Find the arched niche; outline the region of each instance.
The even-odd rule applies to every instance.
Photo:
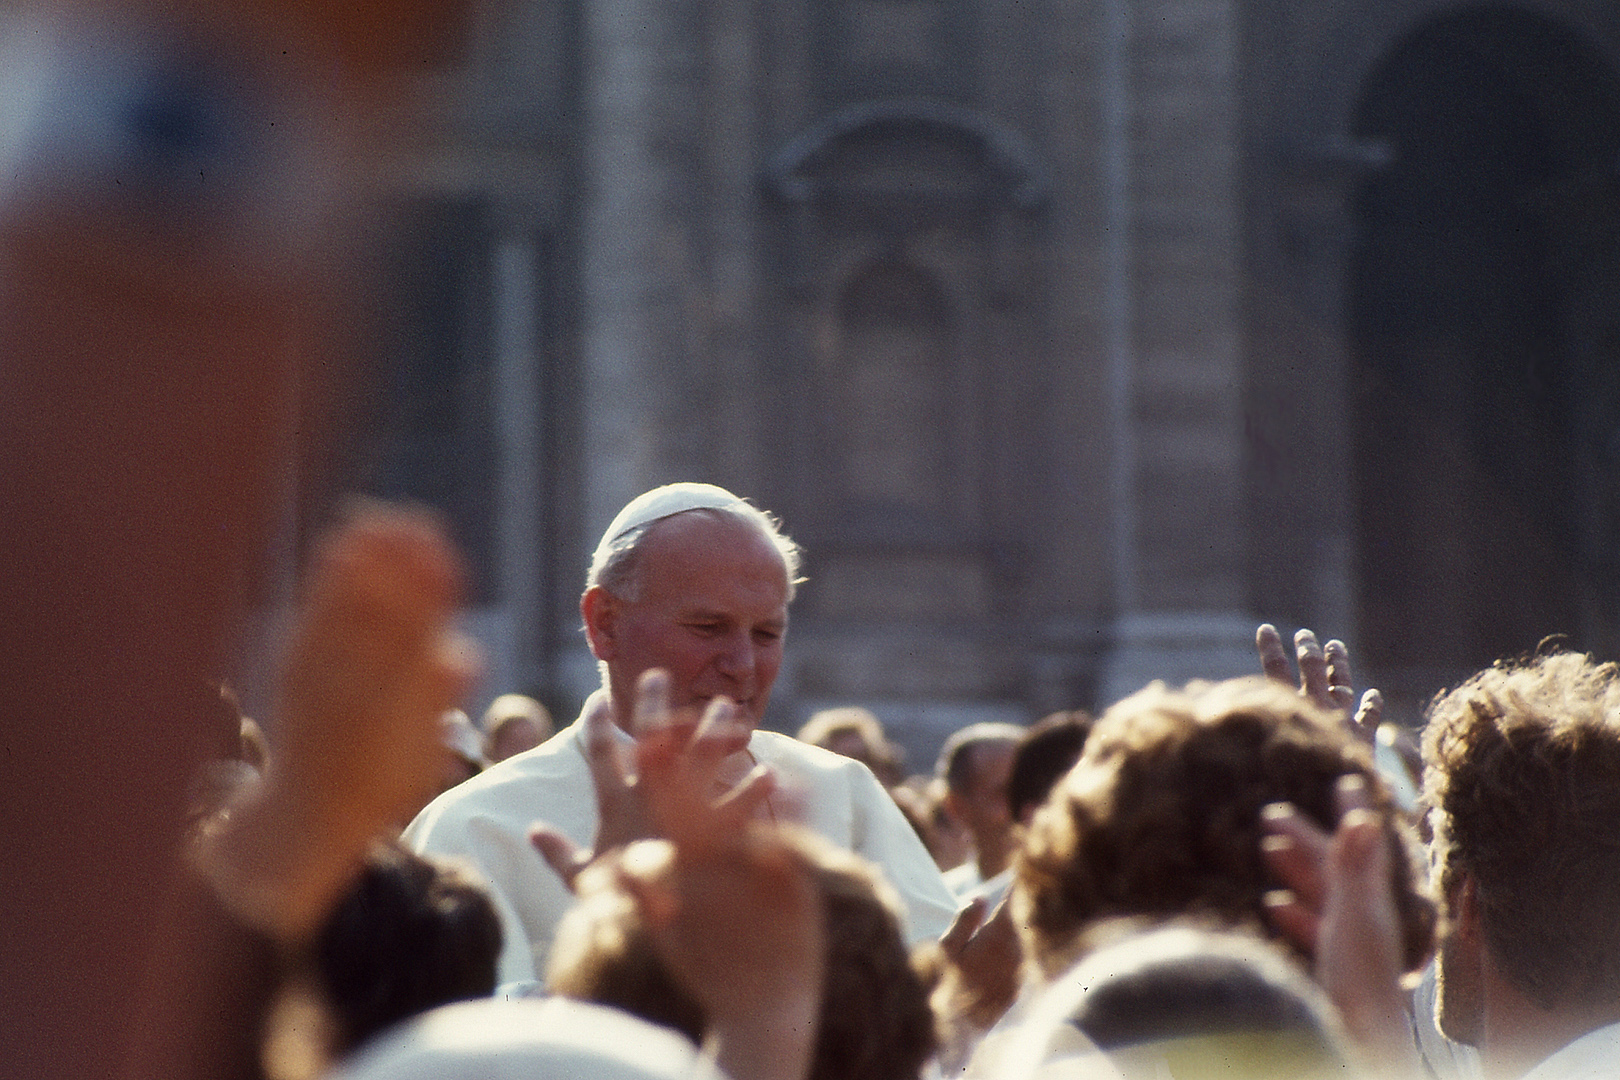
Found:
[[[1484,4],[1450,11],[1416,26],[1364,80],[1351,124],[1352,144],[1384,149],[1350,187],[1344,297],[1352,404],[1353,503],[1360,652],[1389,681],[1434,689],[1498,657],[1531,651],[1546,634],[1565,634],[1582,647],[1613,651],[1619,609],[1615,569],[1620,433],[1620,259],[1613,242],[1620,233],[1620,82],[1604,56],[1570,27],[1527,9]]]
[[[834,499],[872,532],[884,532],[884,518],[917,518],[936,527],[956,517],[964,443],[954,321],[945,292],[931,275],[904,261],[887,257],[860,267],[839,290],[834,311],[835,337],[824,353],[819,375],[827,408],[821,415],[821,440],[836,474]]]
[[[1010,361],[1004,343],[1017,339],[1042,287],[1040,219],[1051,187],[1046,171],[1022,136],[982,112],[936,100],[862,102],[816,121],[780,145],[762,172],[776,293],[771,331],[780,378],[774,387],[781,468],[792,491],[781,503],[811,552],[816,586],[801,605],[809,617],[851,620],[885,617],[969,619],[989,613],[1002,568],[989,552],[997,532],[987,491],[998,482],[989,472],[1005,409],[995,394],[994,366]]]
[[[768,160],[760,178],[783,227],[776,232],[789,281],[798,288],[814,288],[843,258],[851,238],[867,238],[891,246],[922,234],[973,252],[982,263],[986,290],[1003,300],[1029,287],[1029,255],[1036,221],[1047,205],[1051,188],[1049,173],[1028,141],[1015,129],[977,110],[932,99],[898,99],[861,102],[819,119],[781,144]]]

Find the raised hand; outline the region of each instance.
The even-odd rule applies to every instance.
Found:
[[[438,783],[443,752],[438,717],[459,702],[478,667],[474,650],[451,628],[463,591],[463,570],[441,524],[428,513],[366,502],[316,549],[279,677],[273,755],[262,786],[205,848],[203,868],[238,914],[284,941],[294,942],[312,931],[348,880],[369,842],[420,805]]]
[[[1256,644],[1263,673],[1274,680],[1299,687],[1299,692],[1320,706],[1343,715],[1350,730],[1365,742],[1372,743],[1382,719],[1383,698],[1375,688],[1365,691],[1358,704],[1355,698],[1348,649],[1342,641],[1332,638],[1323,646],[1313,631],[1303,628],[1295,633],[1293,663],[1274,624],[1263,623],[1256,630]],[[1294,668],[1297,661],[1297,680]]]
[[[652,755],[659,768],[673,768],[680,774],[680,791],[700,791],[713,810],[737,827],[750,818],[774,789],[774,776],[762,766],[737,776],[750,735],[749,727],[735,720],[732,703],[723,698],[713,699],[700,717],[673,715],[669,706],[668,674],[656,668],[641,676],[632,720],[638,741],[630,744],[614,725],[610,703],[602,696],[591,701],[585,713],[585,751],[597,798],[598,825],[592,848],[583,850],[546,822],[536,823],[529,834],[532,844],[572,889],[577,875],[597,857],[639,839],[668,835],[665,823],[686,819],[693,809],[651,805],[650,798],[672,798],[669,785],[648,787],[637,774],[641,757]]]
[[[666,839],[631,842],[613,867],[622,886],[637,901],[662,961],[703,1008],[717,1062],[736,1080],[801,1080],[807,1074],[815,1041],[825,959],[824,916],[819,892],[805,860],[781,839],[779,828],[756,820],[756,811],[772,789],[771,773],[758,767],[734,785],[722,780],[723,766],[739,745],[746,745],[747,728],[733,720],[729,701],[712,701],[695,731],[667,717],[667,678],[643,679],[637,707],[636,777],[626,778],[619,753],[603,754],[603,779],[613,780],[606,805],[629,827],[645,828]],[[603,828],[597,837],[600,852],[612,830]]]
[[[1408,1000],[1401,981],[1404,975],[1404,947],[1401,923],[1392,892],[1390,853],[1383,822],[1371,806],[1364,779],[1348,775],[1341,779],[1336,795],[1341,818],[1331,836],[1287,803],[1272,804],[1262,811],[1263,857],[1286,887],[1267,897],[1268,913],[1279,931],[1314,957],[1314,974],[1339,1010],[1349,1031],[1382,1071],[1397,1075],[1419,1075],[1407,1018]]]

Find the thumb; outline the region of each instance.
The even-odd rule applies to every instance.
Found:
[[[940,947],[949,958],[954,959],[958,957],[984,921],[988,910],[987,903],[983,897],[976,897],[958,911],[949,927],[939,940]]]
[[[591,860],[593,853],[576,845],[573,841],[550,825],[540,823],[532,827],[529,833],[530,843],[562,880],[570,891],[574,891],[576,877]]]

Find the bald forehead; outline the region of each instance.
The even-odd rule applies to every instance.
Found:
[[[641,541],[640,584],[643,589],[656,588],[660,577],[669,574],[709,573],[729,577],[744,572],[758,576],[779,576],[785,594],[790,588],[788,567],[781,551],[763,528],[744,518],[718,510],[697,509],[677,514],[655,523]]]

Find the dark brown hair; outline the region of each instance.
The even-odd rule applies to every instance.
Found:
[[[1431,814],[1440,891],[1449,898],[1463,873],[1470,876],[1486,945],[1507,980],[1543,1009],[1620,1000],[1620,757],[1620,667],[1564,652],[1494,665],[1432,702],[1423,741],[1426,782],[1424,800]]]
[[[1050,976],[1072,959],[1077,935],[1102,918],[1191,914],[1270,933],[1262,898],[1276,885],[1262,860],[1260,810],[1269,803],[1287,801],[1328,831],[1336,822],[1335,788],[1342,775],[1364,778],[1376,809],[1391,823],[1389,837],[1408,970],[1422,966],[1431,951],[1436,909],[1421,891],[1414,849],[1398,828],[1394,804],[1364,745],[1349,734],[1339,718],[1318,708],[1291,689],[1258,677],[1170,690],[1157,683],[1111,707],[1091,730],[1082,757],[1036,814],[1017,864],[1014,906],[1034,961]]]
[[[897,916],[898,902],[868,863],[808,832],[783,830],[789,841],[810,864],[825,905],[827,944],[826,969],[816,1044],[809,1080],[915,1080],[938,1040],[923,983],[911,966]],[[560,924],[546,976],[550,992],[618,1007],[645,1019],[680,1030],[695,1042],[701,1042],[706,1024],[701,1007],[675,983],[659,960],[635,905],[617,888],[611,873],[583,879],[582,898]]]

